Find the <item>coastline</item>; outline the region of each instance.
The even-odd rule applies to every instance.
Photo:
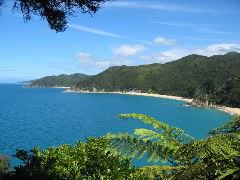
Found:
[[[51,87],[49,88],[53,88],[66,89],[70,89],[72,87],[68,87],[60,86],[59,87],[57,86],[55,87]]]
[[[66,87],[68,86],[64,87],[66,86],[49,86],[51,87],[43,86],[29,86],[23,85],[23,87],[37,88],[53,88],[66,89],[67,90],[71,88],[72,87]]]
[[[63,92],[70,93],[81,93],[98,94],[122,94],[126,95],[141,96],[157,97],[159,98],[170,99],[183,101],[189,103],[190,103],[194,100],[192,99],[185,98],[178,96],[163,95],[157,94],[144,93],[136,92],[110,92],[98,91],[94,92],[88,91],[77,91],[68,89]]]
[[[217,108],[215,109],[217,109],[224,112],[228,113],[232,115],[240,115],[240,108],[234,108],[223,106],[217,106]]]
[[[188,103],[192,103],[193,101],[193,99],[186,98],[178,96],[165,95],[155,94],[146,93],[134,92],[110,92],[98,91],[94,92],[88,91],[80,91],[72,90],[68,88],[66,88],[64,92],[65,93],[79,93],[96,94],[121,94],[125,95],[142,96],[155,97],[160,98],[176,100],[182,101]],[[217,107],[212,109],[215,109],[228,113],[231,115],[240,115],[240,108],[234,108],[223,106],[215,106]]]
[[[185,98],[178,96],[163,95],[157,94],[142,93],[132,92],[128,92],[124,93],[119,93],[122,94],[137,96],[144,96],[155,97],[167,99],[178,100],[183,101],[189,103],[190,103],[194,100],[192,99]]]

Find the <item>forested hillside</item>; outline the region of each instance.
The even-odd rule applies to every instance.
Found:
[[[90,76],[88,76],[84,74],[78,73],[74,73],[76,74],[66,75],[64,74],[56,76],[49,76],[39,79],[31,81],[30,87],[69,87],[74,85],[86,79],[86,78]]]
[[[223,104],[229,106],[240,107],[239,98],[239,85],[240,67],[240,53],[233,52],[223,55],[217,55],[209,57],[197,55],[190,55],[175,61],[164,64],[155,64],[136,66],[120,66],[112,67],[101,73],[77,83],[72,89],[77,90],[92,90],[94,89],[108,91],[120,91],[136,89],[146,92],[181,96],[191,98],[199,98],[207,96],[213,103]]]

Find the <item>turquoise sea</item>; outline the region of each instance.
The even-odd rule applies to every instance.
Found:
[[[204,109],[192,107],[187,107],[183,106],[184,102],[173,100],[164,99],[152,97],[136,96],[112,94],[91,94],[69,93],[63,93],[63,89],[47,88],[25,88],[21,85],[9,84],[0,84],[0,154],[6,154],[10,156],[14,154],[15,149],[30,149],[35,146],[42,148],[59,145],[65,143],[72,144],[78,140],[84,140],[90,136],[102,136],[109,132],[133,132],[133,128],[143,127],[147,127],[140,122],[132,120],[121,120],[116,116],[121,113],[140,113],[152,116],[170,124],[181,128],[194,137],[199,138],[206,136],[209,130],[227,121],[230,117],[230,115],[216,110]],[[16,161],[12,158],[13,165]]]

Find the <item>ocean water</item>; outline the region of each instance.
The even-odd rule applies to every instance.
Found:
[[[25,88],[20,85],[8,84],[0,84],[0,154],[6,154],[10,156],[14,154],[16,149],[24,149],[29,150],[33,147],[45,148],[62,144],[72,144],[79,140],[84,140],[90,136],[102,136],[109,132],[125,132],[132,133],[134,128],[145,127],[149,127],[138,121],[132,120],[123,120],[118,118],[117,115],[123,113],[140,113],[152,116],[173,126],[179,127],[185,130],[189,134],[196,138],[202,138],[206,136],[209,130],[218,126],[225,122],[230,118],[229,114],[215,110],[183,106],[184,102],[173,100],[164,99],[152,97],[136,96],[112,94],[91,94],[69,93],[63,93],[63,89],[51,88]],[[16,164],[16,160],[12,158],[12,164]]]

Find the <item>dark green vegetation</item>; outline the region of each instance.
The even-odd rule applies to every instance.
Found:
[[[216,92],[216,103],[219,104],[223,104],[235,107],[240,107],[240,76],[233,78],[227,81],[224,85],[220,90]],[[214,96],[213,97],[214,99]]]
[[[76,74],[69,75],[61,74],[63,75],[53,76],[49,76],[39,79],[31,81],[30,87],[69,87],[74,85],[84,80],[89,77],[89,76],[80,73],[76,73]]]
[[[95,13],[100,7],[104,2],[108,1],[110,0],[15,0],[13,1],[14,3],[13,10],[16,10],[22,13],[24,20],[25,21],[29,21],[35,16],[40,16],[42,20],[46,20],[47,21],[50,28],[55,30],[57,32],[61,32],[65,30],[67,28],[68,18],[79,12],[84,13],[88,13],[91,15]],[[0,8],[4,5],[4,0],[0,0]]]
[[[84,179],[169,179],[176,180],[180,179],[184,180],[195,179],[207,179],[211,180],[218,179],[240,179],[240,116],[233,117],[229,122],[209,132],[208,136],[204,139],[196,140],[189,136],[180,128],[172,127],[165,123],[148,116],[140,114],[123,114],[119,116],[124,119],[136,119],[152,126],[152,129],[136,128],[134,134],[109,134],[104,137],[98,138],[91,138],[85,142],[77,142],[74,146],[64,145],[43,150],[34,149],[30,152],[22,150],[18,150],[16,155],[23,163],[12,171],[8,171],[8,160],[4,157],[0,157],[0,179],[9,180],[64,180],[69,179],[73,180]],[[147,154],[149,160],[158,162],[162,165],[147,166],[136,168],[131,165],[129,158],[140,158]],[[166,161],[169,164],[165,165]]]
[[[144,174],[154,179],[157,177],[161,179],[180,179],[184,180],[195,179],[208,179],[212,180],[217,179],[240,179],[240,117],[235,117],[223,126],[213,130],[209,134],[206,138],[198,140],[194,140],[180,129],[179,128],[171,127],[167,124],[145,115],[137,114],[125,114],[120,116],[125,119],[137,119],[152,126],[154,130],[140,128],[142,129],[135,129],[134,135],[124,134],[118,134],[120,135],[111,134],[107,135],[116,149],[119,150],[128,157],[141,157],[145,154],[147,154],[150,160],[167,162],[173,165],[169,166],[153,166],[143,167],[139,170]]]
[[[89,138],[86,143],[81,142],[77,142],[74,146],[67,145],[63,145],[56,147],[47,149],[42,151],[40,150],[34,149],[30,152],[22,150],[17,150],[16,156],[24,163],[18,167],[15,167],[15,170],[9,173],[3,171],[4,175],[0,176],[0,179],[9,180],[70,180],[93,179],[134,179],[138,177],[136,173],[136,169],[130,165],[130,161],[112,153],[109,150],[109,142],[104,138]]]
[[[94,89],[102,91],[127,91],[136,89],[142,92],[155,93],[180,96],[190,98],[194,98],[203,101],[209,101],[214,104],[218,104],[235,107],[240,107],[240,85],[239,81],[240,75],[240,53],[232,52],[224,55],[217,55],[208,57],[197,55],[190,55],[175,61],[164,64],[155,64],[136,66],[125,66],[111,67],[105,71],[80,82],[71,89],[78,90],[94,90]]]

